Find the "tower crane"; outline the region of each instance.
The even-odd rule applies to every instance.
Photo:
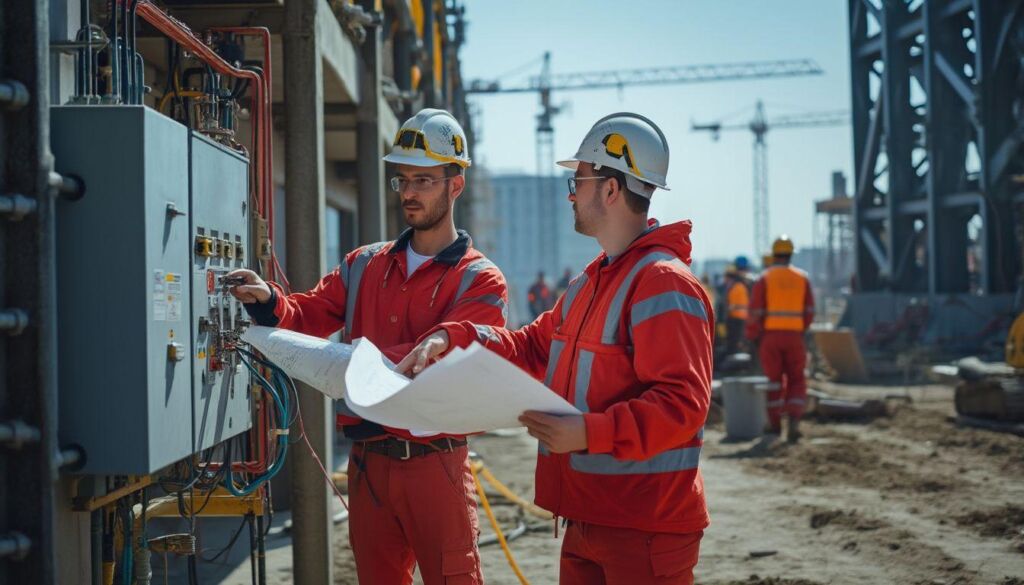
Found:
[[[537,116],[536,139],[536,160],[539,191],[543,204],[540,210],[541,234],[554,234],[556,197],[546,191],[551,183],[548,179],[552,176],[554,156],[554,117],[564,110],[564,104],[556,105],[552,98],[552,92],[677,84],[682,84],[820,75],[825,71],[812,59],[773,60],[715,64],[704,64],[634,69],[551,74],[551,52],[545,52],[542,58],[541,72],[523,84],[503,85],[501,80],[474,80],[466,88],[467,95],[485,95],[527,93],[538,93],[540,110]],[[545,244],[549,249],[556,242],[550,241]]]
[[[753,135],[753,196],[754,242],[758,253],[762,254],[769,247],[770,229],[767,152],[766,135],[770,129],[782,129],[839,126],[849,124],[849,113],[844,111],[822,111],[782,116],[768,120],[765,115],[764,104],[759,99],[756,104],[753,118],[746,124],[725,124],[720,121],[703,124],[691,123],[691,131],[710,131],[713,140],[717,140],[722,131],[749,130]]]

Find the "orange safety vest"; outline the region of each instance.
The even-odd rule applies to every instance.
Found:
[[[805,299],[808,284],[807,277],[799,270],[790,266],[773,266],[765,272],[763,276],[766,286],[766,296],[764,326],[764,330],[801,331],[805,330],[805,314],[806,310]]]
[[[727,295],[727,310],[729,318],[746,320],[748,317],[748,310],[750,302],[750,296],[748,288],[743,282],[737,281],[729,289]]]

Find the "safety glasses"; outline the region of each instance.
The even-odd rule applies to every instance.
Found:
[[[609,177],[594,176],[596,177],[570,177],[568,180],[568,186],[570,195],[576,196],[577,184],[578,181],[593,180],[605,180],[611,178]]]
[[[449,180],[454,177],[443,177],[435,179],[427,177],[418,177],[411,179],[407,179],[400,177],[392,177],[390,180],[391,189],[396,192],[401,193],[406,187],[410,188],[412,192],[419,193],[423,193],[429,191],[435,183]]]

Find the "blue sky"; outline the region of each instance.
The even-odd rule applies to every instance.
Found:
[[[731,122],[748,122],[758,98],[765,101],[768,118],[807,111],[849,109],[849,75],[846,0],[520,0],[511,3],[488,0],[468,0],[467,5],[467,42],[461,53],[466,79],[493,79],[537,59],[550,49],[553,73],[776,59],[813,58],[826,72],[821,76],[555,93],[554,102],[569,102],[569,109],[554,121],[556,156],[571,156],[589,127],[602,116],[617,111],[635,111],[655,120],[667,135],[671,149],[669,192],[657,191],[651,213],[664,222],[690,218],[694,223],[694,256],[699,260],[742,253],[760,256],[753,248],[752,217],[752,136],[748,130],[723,133],[716,143],[707,134],[690,132],[690,121],[709,121],[739,112]],[[843,170],[851,183],[852,150],[850,126],[782,130],[767,134],[772,234],[787,232],[800,247],[812,244],[813,200],[831,196],[831,171]],[[472,151],[473,160],[495,171],[534,171],[536,94],[471,97],[479,112],[475,123],[482,137]],[[502,81],[525,81],[539,70],[539,64]]]

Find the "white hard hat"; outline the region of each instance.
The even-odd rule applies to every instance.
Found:
[[[656,187],[667,190],[666,179],[669,161],[669,147],[664,134],[650,119],[634,113],[616,113],[600,119],[585,136],[574,158],[556,162],[560,166],[575,170],[581,162],[594,164],[596,171],[605,166],[624,172],[629,190],[650,199]]]
[[[430,167],[453,164],[466,168],[472,164],[468,154],[468,145],[465,133],[458,121],[448,112],[443,110],[427,108],[422,110],[404,123],[396,135],[391,153],[384,157],[385,162],[423,167]]]

